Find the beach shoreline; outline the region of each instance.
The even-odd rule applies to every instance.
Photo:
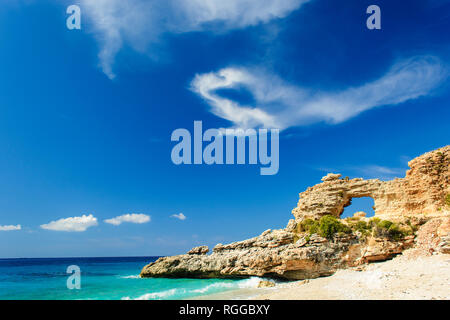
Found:
[[[413,249],[390,260],[371,264],[360,267],[339,270],[331,276],[314,279],[284,283],[277,283],[275,287],[267,288],[247,288],[191,298],[191,300],[331,300],[450,300],[450,255],[446,254],[430,255],[426,256],[422,255],[418,256]]]

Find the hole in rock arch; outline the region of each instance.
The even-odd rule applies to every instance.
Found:
[[[366,213],[366,217],[373,217],[375,214],[374,206],[374,202],[373,198],[369,197],[363,197],[359,198],[352,198],[351,201],[350,205],[344,208],[344,210],[340,217],[342,219],[349,217],[353,217],[354,213],[362,211]]]

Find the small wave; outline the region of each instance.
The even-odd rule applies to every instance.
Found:
[[[256,277],[251,277],[251,278],[244,280],[239,281],[238,283],[238,287],[241,288],[256,288],[261,280],[267,280],[262,278]]]
[[[174,295],[178,293],[180,293],[180,289],[169,289],[171,290],[160,291],[162,292],[148,293],[143,295],[137,298],[133,299],[129,298],[131,297],[125,297],[121,299],[124,300],[156,300],[167,299]]]
[[[129,275],[127,276],[120,276],[120,278],[125,279],[139,279],[140,277],[140,275]]]
[[[223,282],[214,283],[198,289],[192,290],[193,293],[199,293],[204,294],[214,290],[217,291],[224,291],[220,289],[235,289],[252,288],[256,288],[259,283],[262,279],[257,277],[253,277],[251,278],[234,282],[227,282],[221,283]]]
[[[184,297],[202,295],[221,292],[236,289],[252,288],[256,288],[259,282],[264,279],[257,277],[251,277],[251,278],[243,280],[228,282],[216,282],[205,286],[200,288],[187,290],[182,288],[176,288],[168,290],[157,292],[152,293],[148,293],[133,299],[129,297],[122,298],[122,300],[157,300],[170,299],[175,297],[186,296]]]

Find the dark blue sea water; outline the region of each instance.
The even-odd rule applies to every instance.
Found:
[[[244,280],[227,280],[209,279],[205,280],[189,279],[142,279],[138,277],[143,266],[157,259],[157,257],[121,257],[119,258],[53,258],[19,259],[0,259],[0,299],[42,299],[46,300],[89,299],[180,299],[216,293],[240,288],[253,287],[260,281],[256,278]],[[67,284],[68,277],[72,275],[65,272],[70,265],[77,265],[81,271],[81,289],[68,289]]]

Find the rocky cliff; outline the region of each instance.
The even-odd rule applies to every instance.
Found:
[[[438,150],[427,153],[409,162],[410,169],[406,173],[406,178],[383,182],[377,179],[371,180],[365,180],[360,178],[352,179],[341,179],[341,175],[331,173],[322,179],[323,183],[314,186],[301,193],[298,205],[292,212],[296,219],[300,220],[308,217],[315,219],[328,214],[339,217],[346,206],[351,205],[351,198],[368,197],[373,198],[375,203],[375,215],[380,218],[397,220],[407,216],[417,215],[432,216],[442,216],[441,210],[448,210],[445,204],[446,197],[450,192],[450,177],[449,173],[450,159],[449,153],[450,145]]]
[[[162,258],[144,267],[141,273],[141,277],[164,277],[233,278],[253,276],[261,276],[294,280],[320,277],[333,274],[336,270],[390,258],[408,248],[416,246],[428,253],[437,252],[449,253],[450,229],[450,145],[425,154],[409,162],[409,169],[404,178],[387,181],[342,178],[340,174],[329,174],[323,178],[321,183],[309,188],[301,194],[297,207],[292,210],[295,219],[290,220],[286,228],[281,230],[268,230],[254,238],[225,245],[219,244],[214,247],[211,254],[206,246],[191,249],[187,254]],[[364,213],[357,213],[353,218],[339,219],[345,207],[351,204],[351,199],[359,197],[373,197],[375,204],[375,218],[366,218]]]

